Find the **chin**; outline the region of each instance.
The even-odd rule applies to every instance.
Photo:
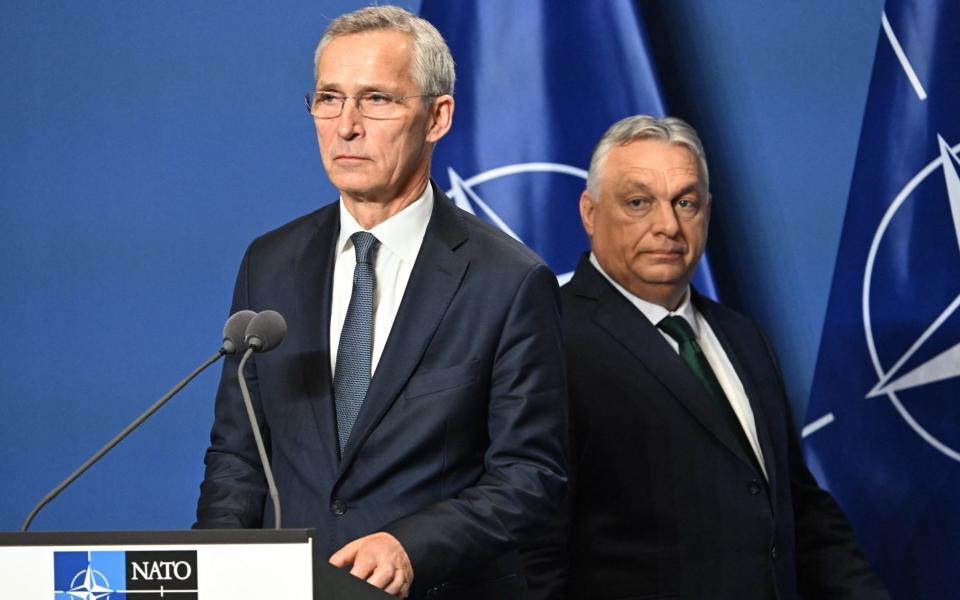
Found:
[[[364,195],[377,187],[374,182],[371,182],[370,178],[359,174],[335,174],[328,177],[332,184],[342,193]]]
[[[678,285],[689,279],[688,275],[691,274],[686,269],[679,266],[670,266],[664,265],[658,268],[651,268],[645,269],[636,273],[641,280],[650,284],[661,285]]]

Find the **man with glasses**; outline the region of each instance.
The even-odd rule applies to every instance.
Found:
[[[431,24],[397,7],[372,7],[342,16],[331,22],[316,50],[316,87],[307,97],[326,174],[341,194],[338,201],[254,240],[243,259],[234,294],[232,311],[274,309],[286,315],[290,331],[279,349],[257,356],[247,375],[277,482],[285,527],[313,527],[330,562],[397,596],[507,599],[524,597],[527,592],[516,547],[552,515],[565,489],[566,398],[556,279],[539,258],[516,241],[456,208],[429,178],[431,151],[452,125],[454,65],[445,41]],[[198,508],[198,527],[261,527],[274,522],[264,477],[237,387],[235,359],[225,363]]]

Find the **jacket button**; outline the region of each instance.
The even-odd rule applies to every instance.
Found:
[[[777,550],[776,546],[773,546],[770,552],[772,560],[776,561],[777,559]]]
[[[345,514],[347,511],[347,507],[346,503],[340,500],[335,500],[331,505],[331,512],[335,515],[339,516]]]
[[[748,489],[751,495],[758,495],[761,491],[761,486],[758,480],[752,480],[749,482]]]

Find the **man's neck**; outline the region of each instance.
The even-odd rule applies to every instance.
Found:
[[[625,292],[645,302],[657,305],[670,312],[676,311],[684,302],[689,288],[689,278],[682,282],[676,282],[660,284],[642,284],[626,285],[613,279],[599,261],[595,253],[590,252],[590,262],[603,276]]]
[[[345,207],[356,220],[365,230],[369,230],[397,214],[417,200],[423,193],[430,180],[425,172],[424,175],[416,178],[397,195],[391,198],[376,197],[351,194],[341,191],[341,198]]]
[[[688,282],[680,286],[672,284],[670,285],[652,285],[644,286],[638,291],[631,290],[636,296],[645,300],[663,307],[672,312],[677,310],[685,299],[689,284]]]

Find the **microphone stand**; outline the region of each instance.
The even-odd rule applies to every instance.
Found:
[[[43,498],[31,511],[21,527],[21,532],[26,532],[38,512],[68,486],[147,419],[199,374],[226,354],[225,350],[221,348],[201,365],[171,389],[104,446],[95,454],[86,461],[75,471]]]
[[[243,372],[247,361],[259,347],[250,346],[244,354],[238,366],[238,379],[245,407],[251,427],[258,453],[263,469],[274,509],[274,529],[281,529],[281,511],[278,492],[257,420]]]

